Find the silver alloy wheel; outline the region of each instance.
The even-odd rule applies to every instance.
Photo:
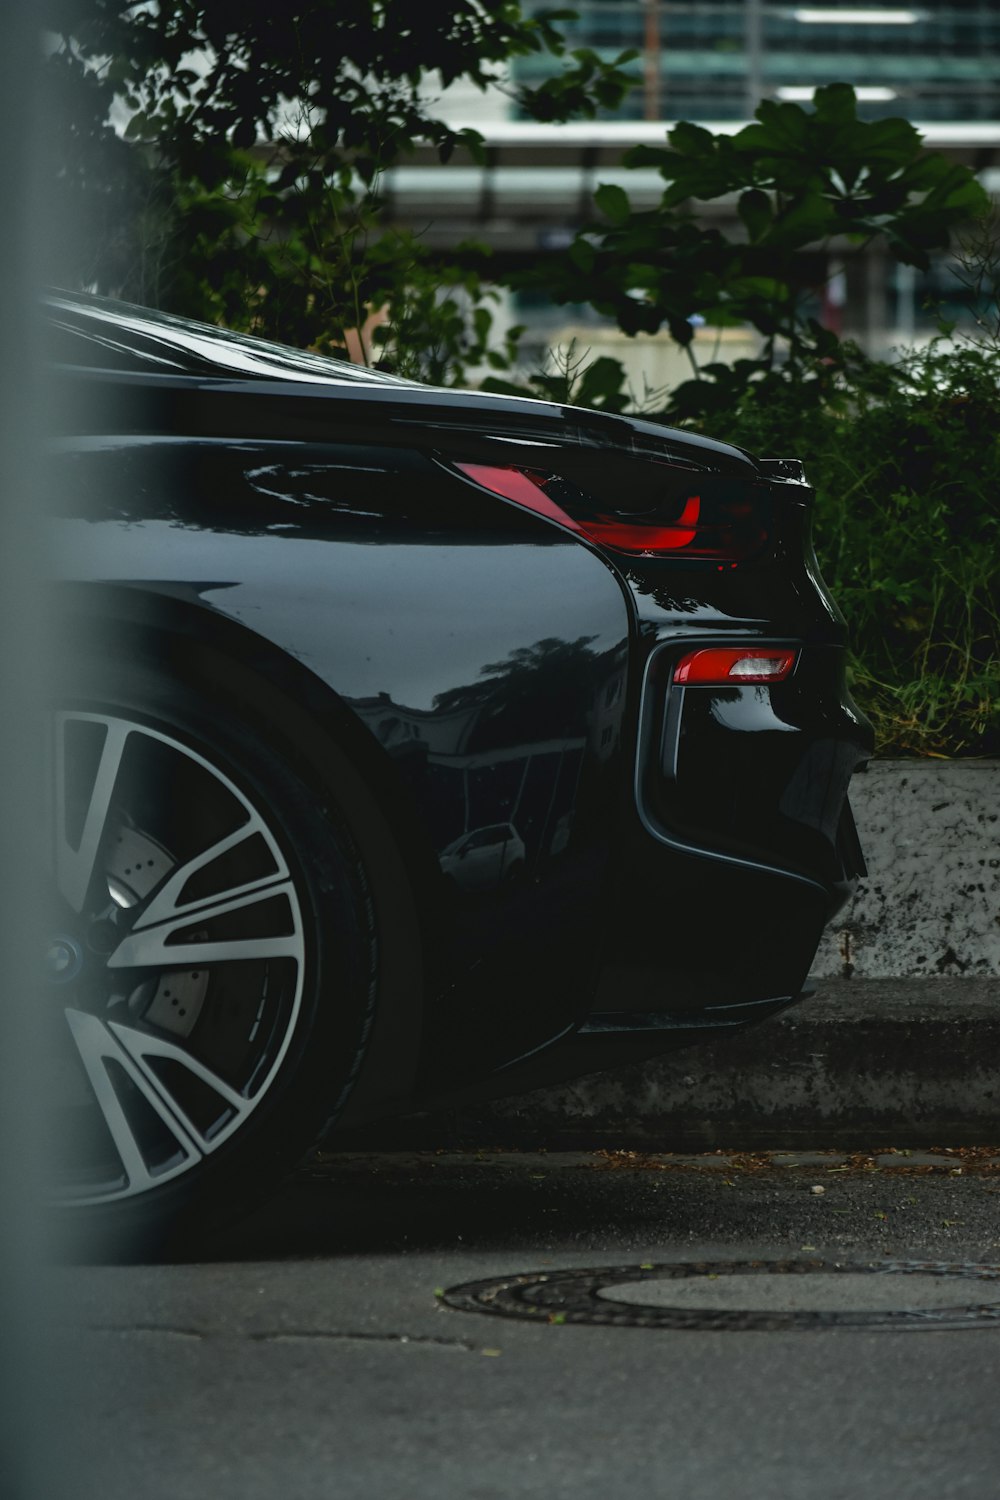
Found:
[[[52,851],[57,896],[45,956],[54,1009],[66,1018],[54,1035],[56,1137],[69,1145],[57,1165],[57,1201],[88,1205],[137,1197],[191,1172],[243,1127],[267,1095],[288,1050],[302,1002],[306,949],[301,904],[286,860],[269,822],[228,776],[185,743],[141,722],[93,712],[71,711],[52,715]]]

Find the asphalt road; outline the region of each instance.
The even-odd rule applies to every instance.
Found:
[[[1000,1151],[947,1155],[662,1158],[612,1154],[331,1157],[300,1175],[272,1205],[212,1247],[212,1257],[196,1264],[61,1267],[56,1276],[53,1402],[61,1437],[51,1499],[244,1500],[508,1500],[518,1497],[684,1500],[844,1500],[879,1494],[897,1500],[1000,1496],[1000,1281],[900,1272],[846,1274],[837,1267],[915,1261],[1000,1268]],[[610,1298],[591,1296],[584,1308],[649,1322],[681,1306],[715,1327],[585,1325],[560,1308],[557,1272],[605,1266],[627,1268]],[[454,1309],[440,1294],[466,1282],[529,1272],[550,1277],[537,1285],[557,1300],[524,1319]],[[983,1322],[951,1329],[933,1314],[901,1327],[838,1324],[837,1317],[939,1307],[984,1307]],[[728,1275],[730,1265],[763,1260],[788,1269]],[[693,1262],[712,1265],[682,1280],[664,1273]],[[774,1327],[794,1307],[814,1325]],[[745,1326],[755,1308],[764,1330]]]

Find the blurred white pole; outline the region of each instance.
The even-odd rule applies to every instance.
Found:
[[[49,1354],[47,1245],[35,1201],[46,1118],[39,1064],[42,1017],[39,1001],[43,924],[39,891],[41,871],[39,728],[45,677],[45,612],[40,596],[39,536],[42,480],[38,453],[44,407],[35,361],[36,280],[45,264],[49,234],[44,225],[43,173],[39,165],[37,9],[32,0],[4,0],[0,32],[0,115],[5,143],[4,231],[0,238],[0,948],[3,989],[0,1005],[0,1439],[0,1490],[5,1500],[56,1500],[69,1493],[58,1479],[52,1455],[60,1446],[59,1417]]]
[[[911,346],[915,340],[916,322],[916,271],[914,267],[900,262],[895,268],[896,315],[894,332],[896,341],[899,346]]]

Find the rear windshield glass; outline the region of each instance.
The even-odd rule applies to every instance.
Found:
[[[306,381],[338,381],[389,384],[408,384],[382,372],[204,324],[103,299],[78,299],[55,296],[47,298],[49,351],[57,363],[148,373],[229,376]]]

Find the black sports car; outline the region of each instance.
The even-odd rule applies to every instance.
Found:
[[[817,571],[809,537],[811,493],[796,461],[769,460],[643,420],[484,394],[435,389],[122,304],[55,293],[47,300],[59,429],[51,479],[62,652],[53,716],[54,868],[58,893],[46,965],[60,1020],[53,1043],[60,1093],[57,1195],[82,1217],[124,1234],[178,1231],[232,1214],[336,1121],[354,1124],[452,1099],[484,1097],[646,1054],[774,1012],[800,996],[822,929],[864,868],[846,793],[851,774],[871,753],[870,731],[844,690],[845,626]]]

